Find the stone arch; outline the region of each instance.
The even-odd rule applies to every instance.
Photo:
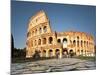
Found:
[[[42,28],[40,26],[39,31],[40,35],[42,32]]]
[[[46,57],[46,50],[43,50],[43,57]]]
[[[33,45],[33,40],[31,40],[31,48]]]
[[[38,40],[38,45],[41,45],[41,39]]]
[[[67,39],[65,38],[63,38],[63,42],[66,42],[67,44]]]
[[[87,48],[88,46],[88,40],[87,42]]]
[[[67,39],[65,38],[63,38],[62,42],[63,40],[63,48],[67,48]]]
[[[77,40],[79,40],[79,36],[77,36]]]
[[[79,47],[79,40],[77,40],[77,47]]]
[[[56,49],[55,52],[56,57],[58,58],[60,54],[60,49]]]
[[[33,54],[33,58],[36,59],[40,59],[41,55],[39,54],[41,54],[39,50],[35,49],[35,53]],[[32,53],[32,52],[31,51],[31,53]]]
[[[35,34],[37,34],[37,29],[35,29]]]
[[[57,42],[60,43],[61,43],[61,39],[58,39]]]
[[[37,45],[37,41],[35,39],[34,43],[35,41],[35,45]]]
[[[39,52],[40,57],[42,57],[42,51],[40,49]]]
[[[67,57],[68,55],[68,49],[66,48],[64,48],[62,52],[63,56],[63,57]]]
[[[69,51],[70,57],[73,57],[74,56],[74,52],[73,49],[70,49]]]
[[[73,52],[73,49],[70,49],[70,52]]]
[[[80,50],[78,48],[76,54],[79,55],[80,55]]]
[[[52,57],[53,55],[53,50],[51,48],[49,51],[49,57]]]
[[[84,47],[86,47],[86,41],[84,41]]]
[[[76,40],[73,40],[73,45],[76,46]]]
[[[78,52],[80,52],[79,48],[77,51]]]
[[[51,37],[49,37],[49,44],[52,44],[53,42],[53,38]]]
[[[44,33],[47,32],[47,26],[44,26],[43,29]]]
[[[43,44],[46,44],[46,38],[43,38]]]
[[[34,31],[32,31],[32,35],[34,35]]]
[[[81,47],[83,47],[83,41],[81,39]]]
[[[59,52],[60,50],[61,49],[56,49],[56,52]]]
[[[83,55],[83,50],[81,50],[81,54]]]

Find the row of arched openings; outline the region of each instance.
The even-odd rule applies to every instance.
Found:
[[[81,41],[83,40],[79,41],[79,37],[77,37],[77,41],[75,40],[71,41],[73,40],[70,40],[70,43],[74,45],[75,47],[77,42],[77,47],[79,47],[79,44],[82,48],[84,43],[84,46],[87,46],[88,48],[88,43],[89,45],[88,41]],[[67,39],[65,37],[63,40],[63,43],[67,43]],[[57,42],[60,43],[61,43],[61,39],[57,39]]]
[[[47,44],[47,39],[45,38],[41,39],[43,40],[39,39],[38,41],[38,45],[41,45],[43,41],[43,44]],[[51,37],[49,37],[48,42],[50,44],[54,43],[53,42],[53,38]],[[35,40],[35,45],[37,45],[37,40]]]
[[[56,49],[55,52],[54,52],[56,57],[58,57],[60,54],[60,49]],[[48,56],[51,57],[53,56],[53,50],[51,48],[48,52]],[[42,54],[44,58],[45,56],[46,58],[46,50],[44,50],[41,52],[39,52],[44,54]],[[63,50],[62,54],[65,55],[69,54],[68,53],[68,51],[67,50]],[[72,48],[69,52],[73,52]],[[66,52],[66,53],[65,54],[65,52]]]
[[[40,35],[42,32],[45,33],[47,32],[47,26],[42,27],[44,28],[40,27],[39,30]],[[34,34],[37,34],[38,30],[37,27],[34,31],[30,32],[27,33],[27,37],[28,37]]]

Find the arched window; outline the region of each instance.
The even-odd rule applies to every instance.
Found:
[[[83,50],[81,50],[81,54],[83,55]]]
[[[78,52],[80,52],[79,48],[77,51]]]
[[[86,45],[86,41],[84,41],[84,48]]]
[[[81,47],[83,47],[83,41],[81,39]]]
[[[76,41],[74,39],[73,44],[75,47],[76,45]]]
[[[79,40],[79,36],[77,36],[77,40]]]
[[[53,51],[51,50],[49,50],[49,56],[52,57],[53,55]]]
[[[37,34],[37,28],[35,31],[35,34]]]
[[[87,48],[88,46],[88,40],[87,42]]]
[[[38,40],[38,45],[41,45],[41,39]]]
[[[53,42],[53,38],[51,37],[49,37],[49,44],[52,44]]]
[[[46,53],[46,50],[43,50],[44,53]]]
[[[67,39],[65,37],[63,40],[63,43],[67,43]]]
[[[83,50],[80,51],[83,53]]]
[[[36,39],[35,41],[35,45],[37,45]]]
[[[56,49],[56,52],[61,51],[58,49]]]
[[[32,35],[34,35],[34,31],[32,31]]]
[[[59,57],[60,51],[59,49],[56,49],[55,52],[57,59]]]
[[[72,50],[71,48],[70,53],[74,51]]]
[[[46,44],[46,38],[43,38],[43,44]]]
[[[33,41],[31,39],[31,48],[33,45]]]
[[[39,28],[39,32],[42,33],[42,28]]]
[[[77,41],[77,47],[79,47],[79,41]]]
[[[45,25],[43,29],[45,34],[46,31],[47,33],[47,27]]]
[[[46,50],[43,50],[43,57],[46,57]]]
[[[59,39],[56,41],[59,43],[61,43],[61,40]]]

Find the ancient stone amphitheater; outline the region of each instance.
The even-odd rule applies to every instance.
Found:
[[[40,11],[30,18],[28,25],[27,35],[26,46],[27,51],[26,52],[26,57],[28,58],[32,57],[35,53],[37,51],[38,51],[41,57],[56,57],[58,54],[60,59],[61,58],[68,55],[71,51],[72,52],[77,56],[81,55],[86,56],[94,56],[95,51],[94,46],[95,44],[93,36],[89,34],[82,32],[71,31],[65,32],[57,32],[55,31],[53,32],[50,26],[50,22],[46,14],[43,10]]]

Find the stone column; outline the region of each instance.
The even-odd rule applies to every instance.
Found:
[[[43,51],[44,50],[40,49],[41,51],[40,56],[43,57]]]
[[[76,43],[75,50],[76,48],[76,56],[78,54],[79,56],[79,53],[77,53],[77,39],[75,39]]]
[[[53,56],[55,56],[55,50],[53,50]]]
[[[41,38],[41,45],[43,45],[43,38]]]
[[[46,39],[46,44],[49,44],[49,40],[47,36]]]
[[[62,56],[62,49],[60,49],[59,59],[60,58],[61,60]]]
[[[49,57],[49,50],[46,50],[46,57]]]

